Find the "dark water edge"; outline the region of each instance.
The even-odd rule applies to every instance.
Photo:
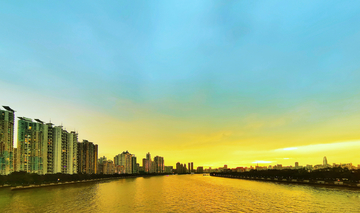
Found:
[[[360,190],[360,183],[348,183],[340,181],[333,181],[313,180],[302,180],[292,179],[272,178],[262,178],[256,177],[242,176],[223,173],[213,173],[209,176],[216,177],[239,179],[248,180],[266,182],[272,182],[284,184],[293,184],[306,185],[319,186],[332,187],[349,188],[357,190]]]

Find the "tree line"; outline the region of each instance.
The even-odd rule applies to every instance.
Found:
[[[129,176],[136,177],[152,176],[161,175],[165,175],[164,173],[160,174],[103,174],[61,174],[63,173],[41,175],[34,173],[29,173],[22,171],[18,172],[14,172],[8,175],[0,175],[0,185],[4,185],[7,184],[12,186],[16,186],[23,185],[23,186],[30,185],[38,185],[43,184],[63,182],[78,181],[95,179],[129,177]]]
[[[358,182],[360,179],[360,170],[350,170],[347,168],[335,167],[333,168],[328,168],[310,171],[305,169],[296,169],[290,170],[292,169],[276,170],[277,169],[271,170],[251,170],[247,172],[231,172],[231,175],[239,176],[243,176],[263,178],[282,178],[286,179],[311,180],[320,180],[331,181],[344,180],[352,182]],[[226,173],[230,173],[230,171],[226,171]]]

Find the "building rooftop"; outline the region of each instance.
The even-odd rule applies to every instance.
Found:
[[[4,106],[2,107],[9,111],[16,112],[8,106]]]

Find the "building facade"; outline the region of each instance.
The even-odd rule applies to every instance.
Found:
[[[131,155],[128,151],[124,151],[124,152],[115,156],[114,159],[115,166],[123,166],[125,171],[125,174],[132,174],[133,170],[132,165],[132,153]],[[135,161],[136,163],[136,159],[135,157]]]
[[[0,175],[7,175],[14,171],[13,153],[14,143],[14,121],[15,111],[11,109],[11,108],[7,106],[3,106],[5,110],[0,110]]]
[[[47,147],[46,140],[44,140],[47,126],[41,122],[37,121],[33,121],[32,119],[23,117],[19,117],[18,124],[18,149],[19,167],[19,171],[25,171],[29,173],[46,174],[47,170],[47,161],[45,157],[47,156]]]
[[[83,142],[79,142],[77,145],[77,159],[78,163],[77,168],[77,173],[88,174],[96,174],[97,172],[97,167],[98,149],[98,145],[95,144],[87,140],[83,140]]]
[[[165,168],[164,167],[164,158],[159,156],[156,156],[154,159],[154,163],[155,167],[154,169],[155,171],[153,172],[158,173],[164,173]]]

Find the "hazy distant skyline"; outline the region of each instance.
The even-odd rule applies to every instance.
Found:
[[[178,162],[194,162],[194,166],[208,166],[217,167],[226,164],[230,167],[273,164],[293,165],[296,160],[300,165],[311,164],[321,164],[325,155],[330,163],[360,163],[358,154],[360,150],[360,63],[358,59],[360,49],[359,2],[317,1],[184,1],[128,2],[124,1],[42,2],[0,2],[0,105],[8,105],[17,111],[16,115],[39,119],[79,131],[79,141],[86,139],[99,145],[99,155],[111,158],[127,149],[141,160],[147,152],[165,157],[165,165],[174,165]]]

